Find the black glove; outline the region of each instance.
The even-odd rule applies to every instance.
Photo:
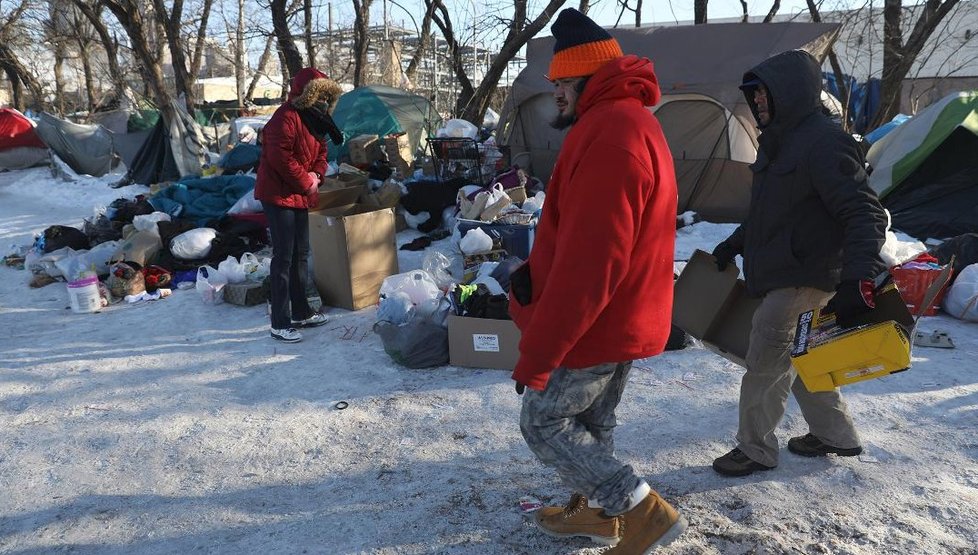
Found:
[[[858,317],[875,308],[874,295],[874,283],[869,280],[847,280],[841,282],[836,288],[836,293],[826,304],[824,311],[834,313],[837,324],[844,328],[853,327],[858,324]]]
[[[718,271],[723,272],[729,264],[733,263],[738,253],[731,244],[726,241],[722,241],[713,250],[712,255],[714,256]]]
[[[510,292],[520,305],[525,306],[529,305],[532,301],[532,285],[529,264],[525,263],[510,274],[509,278],[510,284]]]
[[[516,382],[515,387],[516,392],[519,396],[523,394],[525,390],[525,386],[522,384],[518,382]]]

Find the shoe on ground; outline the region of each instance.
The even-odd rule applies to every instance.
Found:
[[[305,319],[297,321],[293,320],[291,325],[295,328],[311,328],[321,326],[329,322],[327,317],[324,313],[315,312],[313,315]]]
[[[842,448],[836,447],[826,444],[810,433],[803,436],[794,437],[789,440],[787,446],[789,451],[795,454],[808,457],[812,457],[825,456],[829,454],[834,454],[845,457],[854,456],[861,454],[863,450],[861,446],[850,448]]]
[[[302,337],[301,333],[294,328],[279,329],[273,328],[269,331],[273,339],[289,343],[295,343],[301,341]]]
[[[773,469],[776,466],[768,466],[755,461],[751,459],[738,448],[735,448],[726,454],[714,460],[713,465],[713,469],[720,474],[727,476],[746,476],[757,471],[764,471]]]
[[[657,547],[669,544],[685,531],[688,525],[686,520],[668,503],[659,496],[655,491],[651,491],[637,506],[616,518],[620,519],[620,540],[616,546],[605,552],[605,555],[645,555],[652,552]]]
[[[535,514],[535,520],[539,529],[549,535],[562,538],[579,536],[588,538],[603,545],[615,545],[619,540],[619,517],[607,517],[602,508],[592,508],[588,506],[588,499],[580,494],[574,494],[565,507],[550,506],[539,509]]]

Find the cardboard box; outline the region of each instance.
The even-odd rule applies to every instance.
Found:
[[[315,210],[319,210],[355,204],[366,189],[367,177],[353,174],[341,173],[333,176],[325,177],[318,190],[319,199]]]
[[[450,363],[455,366],[502,369],[507,370],[514,370],[519,354],[518,348],[521,334],[513,321],[465,317],[450,315],[447,320],[449,340]]]
[[[693,254],[675,284],[672,323],[691,336],[702,341],[706,347],[741,366],[745,366],[745,362],[754,312],[760,304],[760,299],[748,297],[743,280],[738,279],[739,271],[734,264],[729,265],[724,272],[718,272],[713,255],[697,249]]]
[[[394,228],[394,215],[391,209],[379,209],[355,204],[350,206],[330,208],[309,213],[310,243],[313,259],[314,281],[324,304],[351,310],[357,310],[378,303],[380,285],[386,277],[399,273]]]
[[[410,145],[410,141],[406,132],[398,135],[389,135],[384,138],[384,148],[391,166],[395,168],[401,173],[401,177],[406,179],[412,174],[411,170],[414,160],[414,153]]]
[[[794,344],[791,354],[792,362],[804,384],[812,392],[829,391],[841,386],[907,370],[911,365],[912,341],[919,318],[950,278],[950,263],[927,289],[916,318],[909,312],[906,301],[892,282],[875,295],[876,308],[868,313],[854,327],[842,328],[836,324],[834,314],[821,314],[818,308],[802,313],[799,317]]]
[[[374,134],[363,134],[355,137],[349,140],[348,146],[351,163],[357,166],[369,165],[373,162],[382,158],[382,152],[378,135]]]

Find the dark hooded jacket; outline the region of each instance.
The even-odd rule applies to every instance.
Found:
[[[743,256],[747,290],[753,296],[762,296],[773,289],[804,286],[830,291],[842,280],[873,279],[886,268],[878,253],[884,241],[887,219],[879,200],[867,184],[863,158],[854,140],[821,111],[821,70],[815,59],[803,50],[782,53],[762,62],[744,75],[744,84],[757,80],[766,85],[772,117],[768,125],[761,127],[757,160],[751,167],[754,173],[749,212],[745,221],[726,241]],[[744,92],[756,118],[757,110],[753,98],[754,88],[745,87]]]

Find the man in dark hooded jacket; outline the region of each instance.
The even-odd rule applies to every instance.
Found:
[[[741,86],[761,129],[748,218],[732,235],[718,245],[713,252],[721,271],[741,253],[748,293],[763,300],[754,315],[741,390],[737,447],[712,463],[715,470],[724,475],[741,476],[778,466],[779,444],[774,432],[784,414],[789,390],[794,393],[811,433],[788,440],[788,450],[803,456],[855,456],[863,451],[852,420],[839,391],[810,393],[792,370],[789,355],[798,314],[824,304],[842,326],[848,326],[855,318],[873,308],[874,281],[886,268],[878,253],[885,239],[886,216],[876,196],[867,184],[862,156],[854,140],[820,110],[821,70],[816,60],[808,53],[798,50],[775,55],[746,73]]]

